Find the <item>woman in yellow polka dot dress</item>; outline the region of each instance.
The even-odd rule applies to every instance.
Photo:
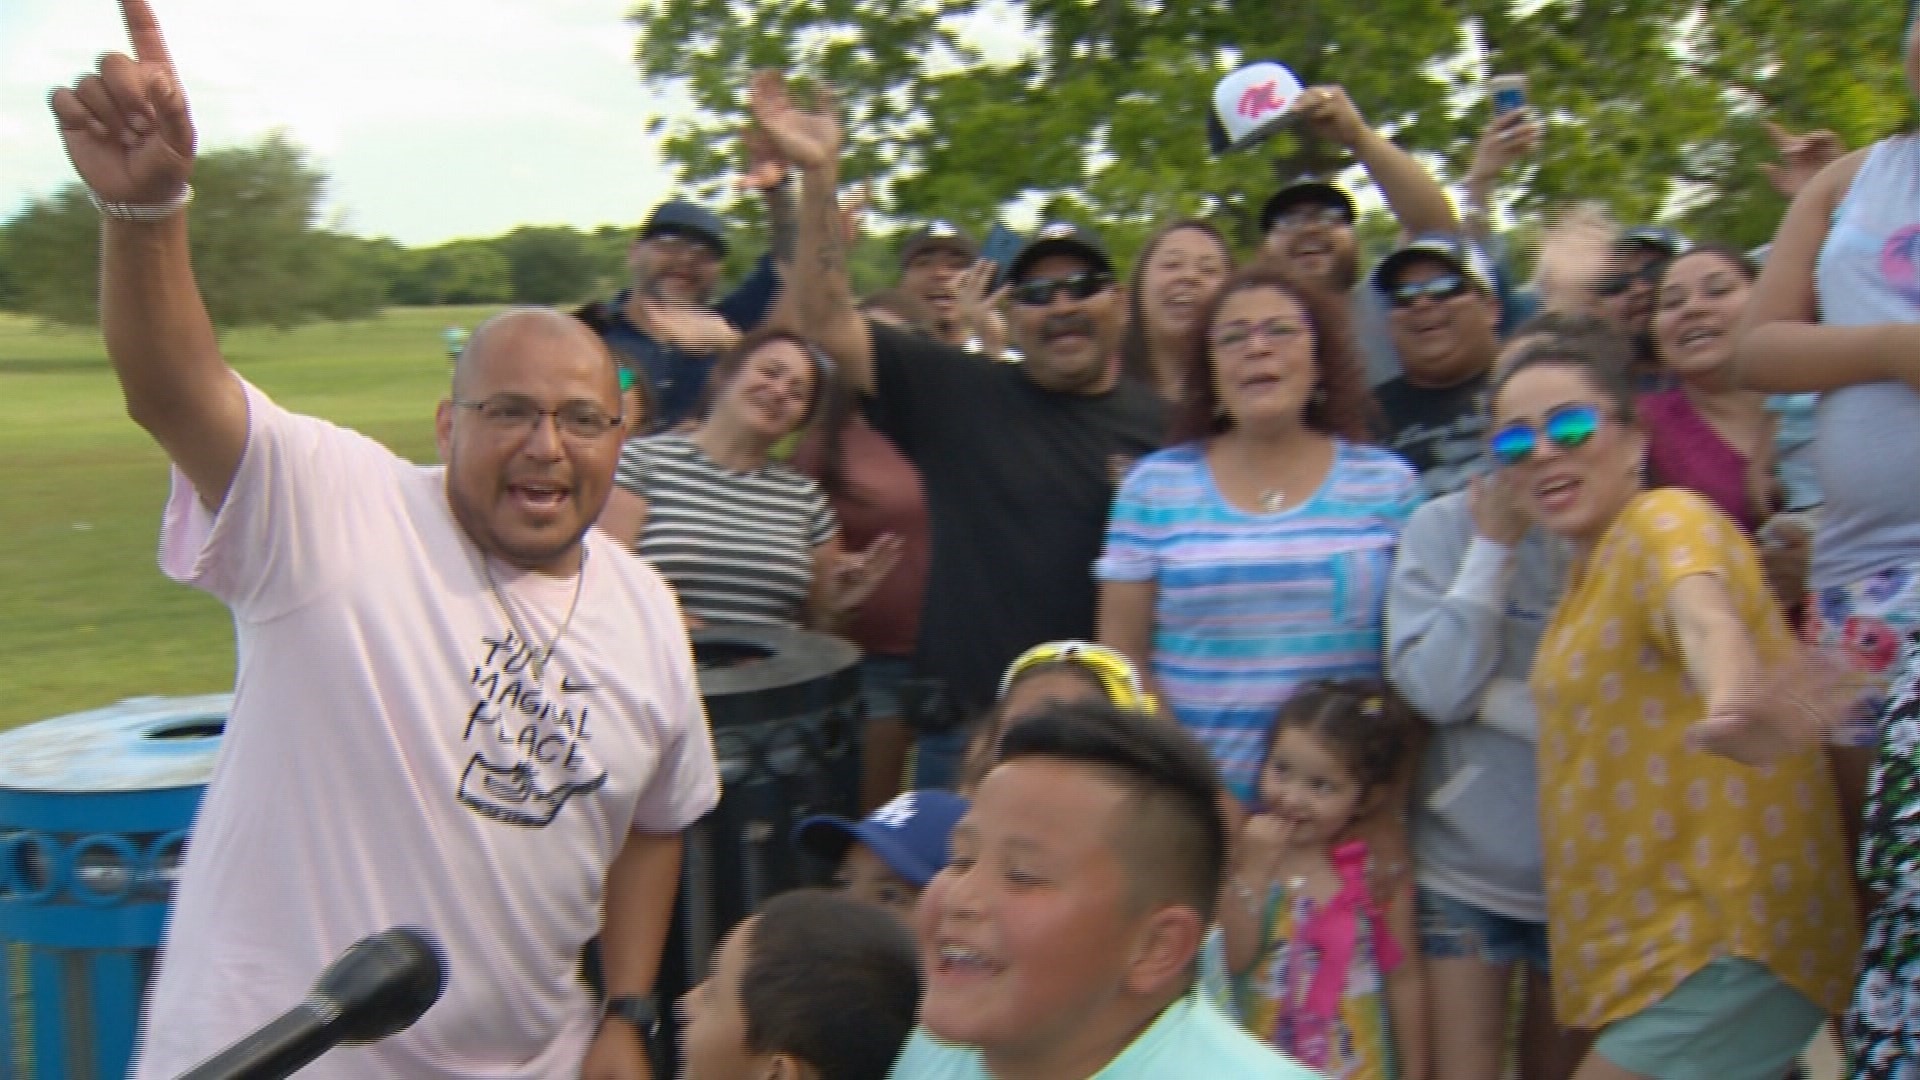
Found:
[[[1570,539],[1577,552],[1569,586],[1543,637],[1532,677],[1540,714],[1541,809],[1556,1008],[1562,1024],[1600,1033],[1575,1080],[1779,1080],[1827,1016],[1845,1008],[1859,939],[1833,788],[1822,755],[1810,749],[1758,769],[1690,746],[1687,729],[1711,717],[1720,722],[1747,710],[1766,664],[1784,661],[1792,643],[1750,544],[1735,524],[1698,495],[1678,489],[1644,490],[1641,477],[1646,441],[1635,420],[1622,343],[1597,333],[1544,339],[1509,359],[1496,384],[1491,450],[1543,528]]]

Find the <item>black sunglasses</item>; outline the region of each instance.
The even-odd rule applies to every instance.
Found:
[[[1621,295],[1637,282],[1652,286],[1657,284],[1669,260],[1662,258],[1651,261],[1637,271],[1622,271],[1611,274],[1601,280],[1597,290],[1601,296],[1610,298]]]
[[[1446,273],[1421,282],[1410,282],[1397,284],[1391,287],[1387,293],[1391,306],[1397,309],[1411,308],[1424,297],[1444,302],[1465,294],[1470,286],[1462,274]]]
[[[1104,271],[1089,270],[1058,278],[1036,278],[1025,280],[1012,289],[1013,300],[1023,305],[1041,307],[1051,304],[1060,291],[1065,291],[1072,300],[1086,300],[1108,288],[1112,282],[1112,276]]]

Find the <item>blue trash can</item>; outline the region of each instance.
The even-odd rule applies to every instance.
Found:
[[[0,735],[0,962],[0,1078],[33,1075],[45,1080],[120,1080],[128,1071],[142,996],[151,974],[186,837],[213,766],[232,695],[199,697],[133,699],[99,710],[50,719]]]

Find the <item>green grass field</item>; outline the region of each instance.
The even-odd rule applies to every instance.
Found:
[[[232,622],[217,601],[163,578],[156,565],[157,527],[167,488],[165,459],[127,416],[97,333],[48,329],[29,320],[0,315],[0,500],[0,729],[139,695],[220,692],[232,687]],[[252,330],[233,333],[224,344],[229,361],[249,379],[286,406],[363,431],[416,461],[433,459],[432,409],[446,387],[448,365],[441,333],[449,325],[473,326],[493,308],[395,309],[372,321],[311,326],[288,332]]]

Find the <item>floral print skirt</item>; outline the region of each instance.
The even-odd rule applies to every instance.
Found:
[[[1856,992],[1842,1027],[1855,1080],[1920,1080],[1920,692],[1920,637],[1908,637],[1882,718],[1878,753],[1870,777],[1859,868],[1862,881],[1885,898],[1868,919]]]

